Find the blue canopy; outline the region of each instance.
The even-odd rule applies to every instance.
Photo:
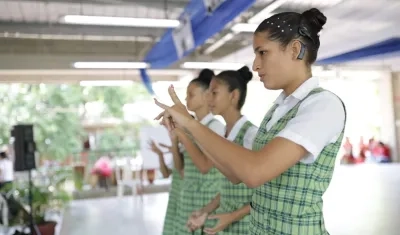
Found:
[[[395,37],[384,41],[380,42],[358,49],[348,52],[327,58],[322,59],[316,62],[319,65],[336,64],[340,63],[344,63],[353,61],[367,58],[380,57],[392,54],[396,52],[400,52],[400,38]]]
[[[186,15],[190,17],[194,42],[194,48],[184,52],[183,56],[186,56],[191,53],[194,49],[203,44],[208,39],[225,28],[227,24],[237,17],[244,11],[251,7],[255,0],[221,0],[219,5],[211,12],[207,9],[203,0],[191,0],[185,8],[180,17],[180,19]],[[152,69],[161,69],[169,66],[180,60],[174,43],[173,34],[173,29],[168,29],[161,38],[150,50],[145,57],[144,62],[148,63]],[[151,83],[151,79],[147,74],[145,69],[141,69],[142,80],[148,90],[152,94],[154,94]]]

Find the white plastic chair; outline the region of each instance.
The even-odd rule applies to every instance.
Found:
[[[143,200],[142,196],[142,192],[139,191],[143,188],[143,186],[141,176],[142,165],[131,161],[131,158],[126,158],[121,162],[117,163],[115,167],[116,171],[117,191],[117,195],[118,197],[122,197],[124,195],[125,187],[130,187],[132,192],[133,197],[139,196],[141,200]]]

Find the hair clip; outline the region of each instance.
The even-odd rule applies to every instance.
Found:
[[[281,31],[284,32],[284,30]]]
[[[302,36],[305,37],[310,37],[309,34],[308,30],[306,29],[308,28],[303,27],[299,27],[298,33]]]
[[[280,28],[280,25],[278,25],[278,28]]]
[[[309,38],[313,43],[315,43],[314,39],[311,36],[311,35],[306,27],[302,26],[300,26],[298,30],[299,35],[301,35],[301,36]]]

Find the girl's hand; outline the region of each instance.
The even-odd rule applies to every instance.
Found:
[[[167,149],[168,152],[172,152],[172,146],[169,146],[162,143],[159,143],[160,146]]]
[[[160,149],[153,140],[150,140],[149,142],[149,146],[150,150],[157,154],[162,154],[162,151]]]
[[[190,231],[194,231],[202,227],[207,219],[208,214],[200,210],[198,211],[194,211],[190,216],[186,225]]]
[[[169,131],[169,134],[172,144],[174,144],[178,143],[179,140],[178,135],[177,135],[175,130],[171,131]]]
[[[209,235],[214,235],[222,231],[228,227],[229,225],[233,223],[234,219],[233,215],[230,213],[225,213],[221,214],[211,215],[207,218],[210,219],[218,219],[218,221],[214,228],[206,228],[205,227],[204,232]]]
[[[185,128],[192,121],[194,121],[193,117],[190,115],[186,108],[186,107],[180,100],[176,94],[173,87],[171,85],[168,89],[169,94],[174,104],[173,106],[168,106],[160,102],[157,99],[153,99],[155,100],[155,104],[161,108],[165,110],[154,119],[158,120],[162,119],[161,124],[165,125],[168,130],[171,131],[176,127],[179,126]]]

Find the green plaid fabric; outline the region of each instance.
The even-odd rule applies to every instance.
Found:
[[[336,142],[326,146],[313,164],[304,164],[300,162],[289,169],[277,178],[263,185],[256,189],[251,202],[250,234],[255,235],[327,235],[322,210],[323,203],[322,196],[328,187],[333,173],[336,156],[340,148],[344,133],[344,129]],[[307,96],[295,106],[285,115],[267,132],[266,125],[277,107],[277,105],[273,106],[269,112],[265,117],[259,129],[253,144],[253,150],[260,150],[282,130],[283,130],[289,121],[296,116],[300,104],[311,95],[324,91],[322,88],[316,88],[310,92]]]
[[[178,211],[177,210],[180,194],[181,185],[182,181],[181,177],[179,173],[176,169],[172,169],[172,181],[170,190],[169,195],[168,204],[165,219],[163,229],[163,235],[174,235],[175,223]]]
[[[253,193],[253,189],[249,189],[245,184],[241,183],[236,185],[230,182],[226,177],[221,180],[220,199],[220,205],[216,212],[217,214],[233,212],[250,203]],[[217,234],[224,235],[243,235],[248,233],[249,229],[250,216],[245,216],[243,219],[230,225],[223,231]],[[235,138],[233,142],[243,146],[244,142],[244,137],[248,129],[254,126],[250,121],[246,121],[243,125]]]
[[[189,156],[185,150],[184,155],[184,177],[178,205],[178,215],[176,219],[175,235],[194,234],[198,235],[203,234],[203,230],[198,230],[193,233],[188,231],[185,225],[189,217],[192,212],[201,208],[217,195],[219,190],[220,182],[223,176],[216,168],[212,168],[207,174],[202,174],[194,164],[190,156]],[[213,226],[214,225],[213,221],[207,221],[205,227]],[[210,126],[212,122],[218,120],[214,119],[208,122],[206,126]]]

